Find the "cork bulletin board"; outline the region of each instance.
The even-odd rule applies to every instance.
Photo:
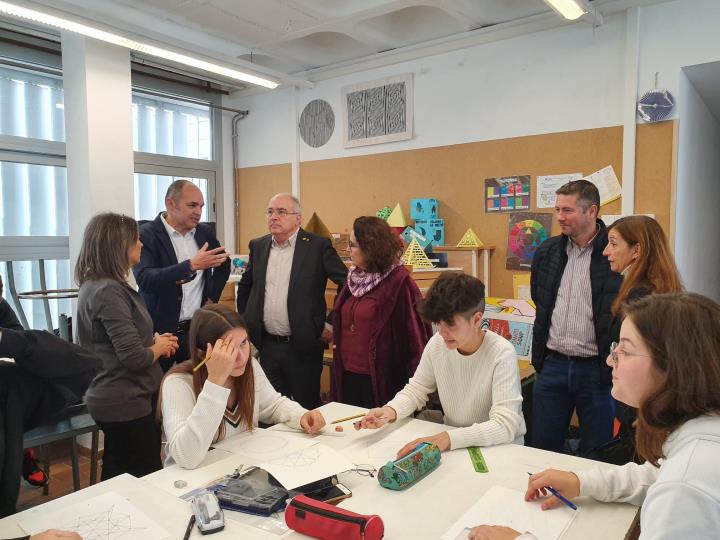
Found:
[[[489,263],[493,296],[512,296],[512,275],[519,272],[505,270],[509,214],[486,214],[484,207],[484,179],[530,174],[532,182],[531,212],[553,213],[553,209],[537,209],[535,202],[535,176],[577,172],[589,174],[611,164],[622,182],[622,126],[613,127],[512,138],[398,152],[307,162],[300,163],[301,199],[307,219],[316,211],[332,232],[349,232],[354,217],[373,214],[380,208],[400,202],[411,225],[408,206],[410,198],[429,197],[440,199],[439,217],[445,219],[445,243],[454,247],[468,227],[472,227],[484,244],[497,246]],[[638,126],[636,165],[636,212],[654,213],[666,232],[670,234],[673,189],[674,121]],[[290,164],[240,169],[237,173],[238,213],[237,222],[238,252],[246,252],[249,239],[266,233],[262,210],[273,193],[290,190],[291,177]],[[621,201],[617,200],[601,207],[600,214],[620,214]],[[553,218],[552,235],[559,234],[559,228]]]

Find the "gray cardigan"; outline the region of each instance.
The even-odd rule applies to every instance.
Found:
[[[89,411],[97,422],[120,422],[129,421],[149,415],[153,411],[152,403],[159,388],[163,373],[159,364],[153,361],[153,354],[150,348],[153,343],[153,323],[141,297],[126,284],[110,279],[86,281],[79,289],[77,316],[78,339],[81,345],[102,360],[102,367],[86,392],[86,399]]]

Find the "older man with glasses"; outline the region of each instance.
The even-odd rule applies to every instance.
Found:
[[[245,316],[251,340],[260,352],[260,363],[268,378],[278,392],[297,401],[305,408],[313,409],[320,405],[320,379],[324,344],[321,339],[326,317],[325,289],[328,278],[341,287],[347,278],[347,270],[328,239],[309,233],[301,228],[302,209],[298,199],[288,193],[279,193],[271,199],[266,210],[269,234],[251,241],[249,245],[249,264],[238,286],[237,295],[237,311]]]

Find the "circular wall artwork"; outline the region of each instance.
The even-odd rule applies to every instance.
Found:
[[[300,135],[305,143],[314,148],[316,148],[326,144],[332,135],[335,125],[335,119],[333,111],[329,103],[323,100],[318,99],[312,101],[305,106],[300,117],[299,126]]]
[[[516,223],[510,231],[509,238],[509,246],[511,250],[519,259],[524,260],[531,259],[535,251],[548,237],[545,227],[539,222],[532,219],[527,219]]]

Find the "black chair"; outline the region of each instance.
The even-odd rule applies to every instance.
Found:
[[[91,461],[90,484],[95,484],[97,480],[97,472],[99,437],[99,428],[88,412],[84,403],[67,409],[58,420],[25,432],[23,440],[23,449],[39,447],[43,464],[43,468],[47,478],[49,479],[49,453],[44,445],[61,440],[72,439],[72,462],[73,484],[74,491],[78,491],[80,487],[80,478],[78,458],[78,448],[76,437],[86,433],[92,433],[91,452]],[[47,483],[43,489],[44,496],[48,494],[49,489]]]

